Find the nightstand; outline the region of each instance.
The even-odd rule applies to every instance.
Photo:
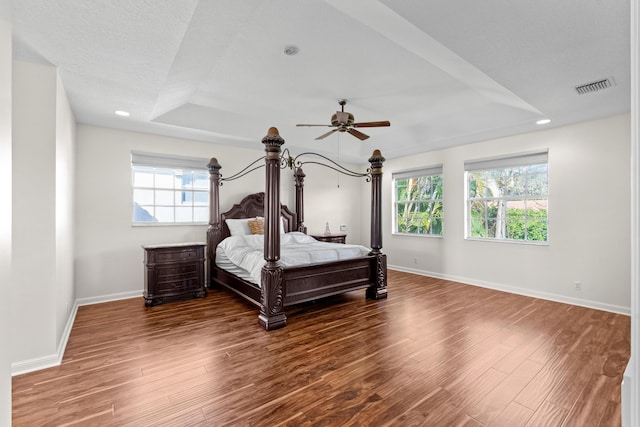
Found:
[[[163,303],[165,298],[183,297],[187,296],[198,297],[206,297],[205,278],[205,243],[179,243],[178,244],[146,245],[142,246],[145,252],[144,262],[145,266],[145,281],[144,298],[146,307]]]
[[[337,243],[345,244],[346,240],[346,234],[320,234],[316,235],[312,235],[310,236],[316,239],[316,240],[324,242]]]

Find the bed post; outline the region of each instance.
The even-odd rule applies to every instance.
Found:
[[[385,160],[380,151],[376,149],[368,160],[370,163],[371,181],[371,251],[369,254],[375,256],[375,282],[366,291],[367,297],[373,299],[381,299],[387,297],[387,274],[386,255],[381,251],[382,247],[382,226],[381,221],[382,207],[381,203],[382,191],[382,165]]]
[[[294,175],[296,192],[295,197],[296,215],[297,219],[296,230],[300,232],[307,233],[307,228],[304,224],[304,181],[305,175],[301,167],[295,169]]]
[[[259,323],[265,330],[272,330],[286,326],[286,317],[284,311],[283,279],[284,269],[279,263],[280,255],[280,161],[281,144],[284,144],[284,139],[280,137],[277,128],[271,127],[262,142],[265,146],[266,181],[265,186],[264,213],[265,220],[264,231],[264,258],[266,262],[261,271],[261,309],[258,318]]]
[[[208,167],[210,175],[209,202],[209,224],[207,232],[207,280],[209,283],[209,288],[212,288],[216,285],[212,279],[215,262],[215,253],[217,244],[221,239],[222,230],[220,220],[219,198],[220,174],[221,167],[216,158],[211,158]]]

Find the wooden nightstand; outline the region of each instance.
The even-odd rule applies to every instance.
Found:
[[[206,244],[202,243],[180,243],[176,244],[156,245],[146,245],[142,246],[145,251],[145,283],[144,298],[146,307],[163,303],[164,298],[185,297],[183,296],[202,297],[206,296],[204,265]]]
[[[345,244],[346,240],[346,234],[330,234],[328,235],[324,234],[320,234],[318,235],[311,235],[311,238],[312,237],[319,241],[335,243],[340,243]]]

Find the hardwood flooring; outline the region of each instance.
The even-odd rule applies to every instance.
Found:
[[[370,301],[359,291],[287,310],[288,327],[267,333],[257,326],[257,309],[225,290],[212,290],[205,299],[180,301],[145,309],[143,298],[80,307],[61,366],[13,377],[13,426],[386,426],[620,426],[620,383],[630,352],[630,319],[626,316],[484,289],[449,281],[389,271],[388,300]]]

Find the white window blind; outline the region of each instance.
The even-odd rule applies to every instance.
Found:
[[[544,150],[517,154],[506,156],[473,160],[465,161],[464,166],[466,171],[471,171],[508,168],[528,165],[543,164],[548,162],[548,149]]]
[[[207,170],[208,168],[209,159],[172,155],[170,156],[161,154],[138,152],[131,152],[131,161],[133,166],[141,166],[161,168],[171,168],[187,170]]]
[[[392,180],[398,180],[412,178],[422,176],[442,175],[443,169],[443,164],[436,165],[422,168],[395,172],[392,173]]]

